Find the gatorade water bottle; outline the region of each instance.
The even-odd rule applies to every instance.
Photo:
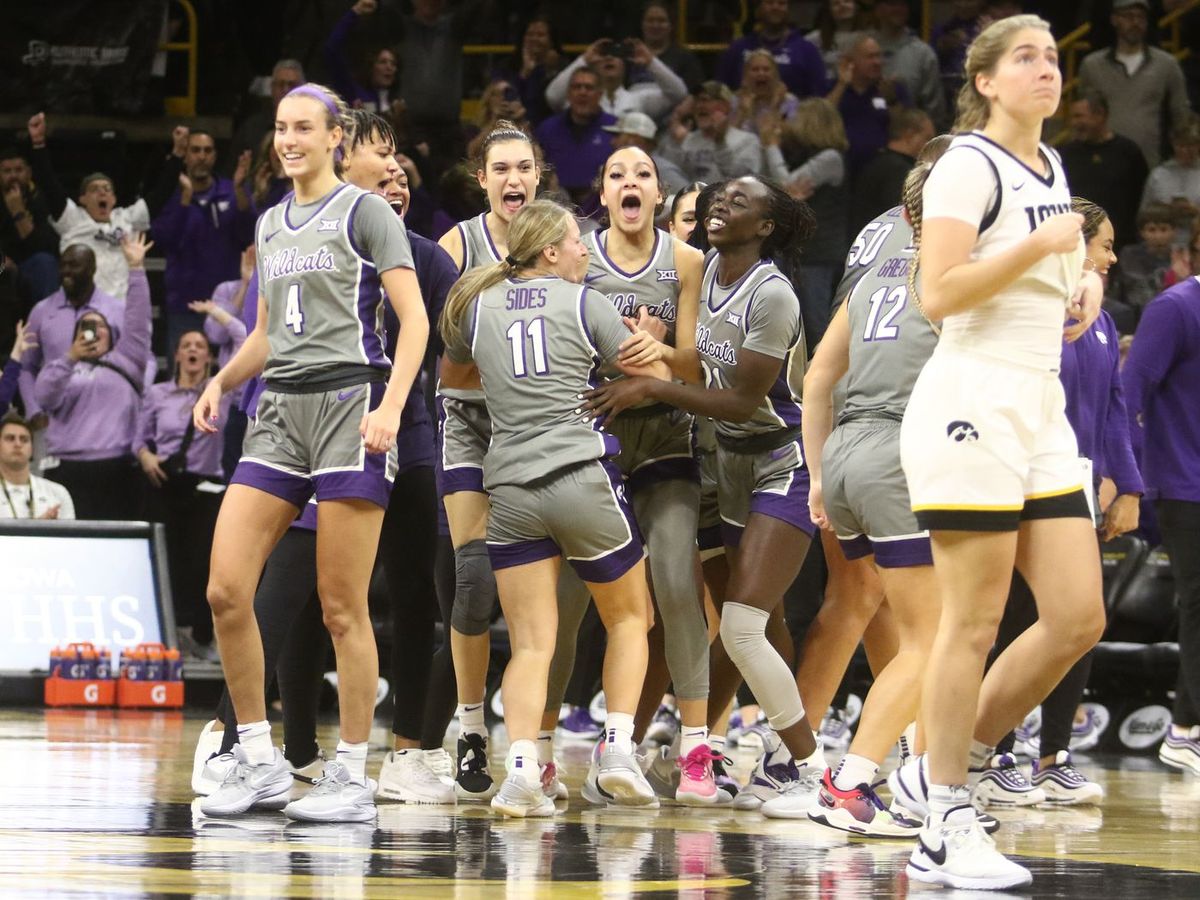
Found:
[[[183,670],[181,656],[179,650],[175,649],[167,649],[165,656],[166,679],[170,681],[183,681]]]
[[[88,644],[80,647],[80,656],[82,660],[82,666],[81,670],[83,678],[89,680],[97,678],[99,657],[96,651],[92,645]]]
[[[50,652],[49,663],[49,671],[51,676],[62,677],[63,674],[61,669],[63,661],[63,651],[61,647],[56,645]]]
[[[160,650],[155,647],[147,647],[145,651],[145,670],[144,679],[147,681],[165,681],[164,661]]]
[[[144,679],[144,661],[142,653],[135,648],[129,648],[122,652],[121,674],[123,678],[132,681],[140,681]]]
[[[106,647],[102,647],[98,652],[98,656],[96,666],[95,677],[100,680],[106,680],[112,678],[112,664],[111,651]]]

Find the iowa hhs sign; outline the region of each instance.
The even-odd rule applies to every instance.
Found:
[[[140,529],[144,536],[82,536],[76,527],[57,533],[20,534],[9,524],[0,535],[0,671],[14,672],[46,669],[52,647],[81,640],[110,648],[115,659],[122,648],[144,642],[175,643],[166,639],[171,616],[162,609],[159,573],[150,527],[108,523],[94,523],[98,530]]]

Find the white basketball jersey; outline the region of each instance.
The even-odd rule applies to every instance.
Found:
[[[1000,145],[977,132],[956,136],[945,156],[934,168],[925,206],[925,220],[941,215],[968,218],[954,213],[947,201],[947,187],[964,187],[960,179],[976,174],[992,183],[992,194],[970,257],[975,261],[999,254],[1025,238],[1050,216],[1071,212],[1071,195],[1060,158],[1054,150],[1041,143],[1039,151],[1046,163],[1046,174],[1031,169]],[[939,347],[959,349],[1050,371],[1059,370],[1065,309],[1082,275],[1084,244],[1082,238],[1074,252],[1045,256],[997,294],[970,311],[945,317]],[[955,158],[942,174],[955,170],[957,185],[934,184],[938,168]]]

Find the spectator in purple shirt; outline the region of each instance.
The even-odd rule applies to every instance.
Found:
[[[788,0],[758,0],[755,12],[757,27],[755,31],[732,42],[718,61],[716,78],[734,90],[742,85],[742,70],[746,55],[754,49],[765,49],[771,52],[779,68],[780,74],[789,91],[800,98],[825,95],[827,88],[824,63],[819,49],[788,23]]]
[[[26,325],[31,341],[21,358],[20,391],[26,415],[35,429],[45,428],[47,421],[35,394],[35,381],[45,362],[62,358],[76,340],[78,319],[91,312],[97,313],[110,322],[119,322],[124,313],[125,303],[105,293],[94,285],[96,262],[92,249],[83,245],[71,245],[64,250],[60,262],[60,289],[37,303],[30,312]]]
[[[855,178],[865,163],[887,144],[890,120],[889,109],[894,106],[912,107],[911,99],[904,84],[883,77],[883,54],[878,42],[872,36],[863,36],[857,40],[839,62],[837,80],[828,98],[837,108],[842,117],[849,142],[847,160],[851,181]]]
[[[347,102],[355,107],[390,115],[394,103],[402,103],[396,87],[398,64],[396,52],[388,47],[378,47],[371,53],[365,69],[365,77],[359,77],[346,59],[345,45],[360,19],[374,13],[378,7],[378,0],[358,0],[336,23],[328,35],[323,48],[325,65],[330,74],[331,83]]]
[[[33,345],[34,337],[32,332],[19,320],[16,325],[13,347],[0,372],[0,418],[8,412],[17,392],[21,367],[20,360],[26,350]]]
[[[132,519],[140,514],[141,483],[133,466],[132,452],[145,368],[150,355],[150,315],[149,288],[142,262],[149,245],[143,234],[122,243],[130,270],[129,289],[119,330],[107,316],[93,309],[83,314],[76,322],[73,341],[64,355],[52,358],[36,377],[34,400],[50,417],[46,440],[48,456],[43,462],[43,475],[65,486],[75,500],[78,519]]]
[[[1130,418],[1143,433],[1142,469],[1148,496],[1153,500],[1174,577],[1179,608],[1179,646],[1180,668],[1171,727],[1159,751],[1160,760],[1172,767],[1200,774],[1200,412],[1200,280],[1194,275],[1163,292],[1145,308],[1123,371]],[[1192,229],[1190,253],[1193,274],[1200,271],[1200,228]]]
[[[594,69],[587,66],[574,70],[568,86],[566,110],[545,120],[538,128],[536,136],[548,162],[552,165],[561,186],[587,215],[599,209],[598,197],[593,185],[597,173],[611,151],[612,134],[603,128],[616,123],[617,117],[600,110],[601,78]]]
[[[212,357],[206,334],[191,330],[182,335],[175,350],[173,379],[152,385],[141,404],[133,447],[150,487],[147,493],[147,514],[150,519],[164,524],[176,622],[186,646],[189,638],[201,646],[210,644],[213,636],[212,619],[205,594],[212,537],[224,489],[224,478],[221,465],[224,443],[221,433],[202,433],[195,429],[191,413],[211,375]],[[218,427],[224,427],[233,403],[232,394],[225,394],[220,403]]]
[[[239,157],[232,181],[213,173],[217,158],[213,136],[203,131],[193,130],[188,134],[184,158],[169,157],[163,176],[164,182],[174,177],[178,185],[152,221],[152,234],[166,257],[166,292],[167,346],[174,347],[184,331],[203,329],[203,316],[189,310],[187,304],[192,301],[210,298],[216,285],[238,276],[240,254],[253,240],[255,215],[248,191],[251,154],[247,150]]]

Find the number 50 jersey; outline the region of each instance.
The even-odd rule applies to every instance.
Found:
[[[880,254],[872,258],[874,265],[862,272],[846,298],[849,332],[849,368],[845,379],[846,397],[838,424],[860,418],[886,418],[898,421],[902,418],[916,380],[937,344],[937,334],[921,312],[908,284],[910,267],[916,264],[916,253],[911,245],[912,229],[905,221],[889,211],[874,222],[881,224],[890,232],[880,246]]]

